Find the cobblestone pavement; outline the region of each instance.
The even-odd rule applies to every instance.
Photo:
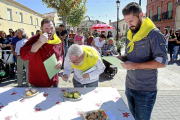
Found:
[[[180,60],[178,61],[173,61],[169,62],[169,64],[166,68],[162,68],[157,71],[159,71],[158,76],[158,90],[156,102],[153,110],[151,120],[180,120]],[[119,69],[117,74],[116,75],[113,79],[108,78],[107,75],[104,74],[100,75],[99,86],[100,87],[116,87],[126,104],[127,106],[127,102],[125,94],[125,80],[126,70],[120,69]],[[14,79],[8,79],[3,81],[0,85],[0,87],[5,86],[17,86],[17,80],[16,78]],[[73,74],[71,74],[69,82],[64,82],[60,77],[59,87],[73,87],[72,80],[72,78]],[[24,85],[25,87],[25,83],[24,81]]]

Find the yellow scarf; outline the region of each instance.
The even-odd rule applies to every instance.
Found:
[[[96,51],[92,48],[84,46],[81,47],[83,47],[84,55],[84,60],[82,64],[83,65],[77,66],[72,63],[72,68],[76,68],[76,69],[84,71],[88,69],[96,64],[99,58],[99,56],[97,52],[98,51]]]
[[[60,38],[55,34],[57,33],[54,33],[53,38],[53,40],[48,40],[47,43],[50,44],[57,44],[61,43],[61,42]],[[43,34],[41,30],[40,36],[41,35]]]
[[[133,37],[132,39],[132,33],[130,29],[129,30],[127,34],[127,39],[130,40],[129,44],[128,44],[126,49],[128,49],[130,47],[129,51],[127,52],[129,53],[133,51],[134,47],[134,42],[140,41],[141,40],[148,35],[150,31],[156,28],[156,27],[152,21],[147,17],[148,18],[144,18],[143,20],[143,24],[142,22],[140,29]]]

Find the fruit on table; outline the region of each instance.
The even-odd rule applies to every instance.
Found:
[[[68,94],[69,99],[70,98],[73,98],[73,94]]]
[[[64,92],[63,95],[64,97],[68,97],[69,92]]]
[[[74,93],[74,98],[77,98],[75,99],[80,98],[80,95],[78,93]]]

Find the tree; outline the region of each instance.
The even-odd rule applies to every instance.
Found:
[[[82,7],[81,3],[85,3],[83,2],[87,0],[42,0],[43,4],[44,2],[48,8],[52,8],[56,10],[59,17],[62,17],[63,24],[65,27],[66,29],[66,20],[67,18],[70,14],[71,10],[73,11],[75,9],[79,9],[79,7]],[[81,20],[81,17],[77,17],[78,20],[80,18]],[[85,8],[84,6],[83,8]]]
[[[77,7],[76,8],[72,8],[72,9],[67,17],[67,20],[68,24],[72,25],[72,27],[76,27],[80,25],[81,23],[87,16],[85,16],[85,14],[87,10],[86,5],[87,0],[83,0],[81,4],[77,5]]]

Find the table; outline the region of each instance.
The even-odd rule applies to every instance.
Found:
[[[26,89],[24,86],[24,88],[14,87],[3,87],[1,88],[0,89],[0,120],[83,120],[83,117],[81,116],[82,112],[93,111],[93,110],[104,109],[106,113],[107,112],[111,112],[116,119],[117,120],[134,120],[133,116],[132,115],[121,97],[116,89],[116,88],[111,87],[83,88],[35,88],[39,90],[39,94],[31,98],[22,98],[21,95]],[[81,94],[83,94],[83,99],[79,101],[70,101],[63,99],[62,95],[64,91],[80,91]]]

